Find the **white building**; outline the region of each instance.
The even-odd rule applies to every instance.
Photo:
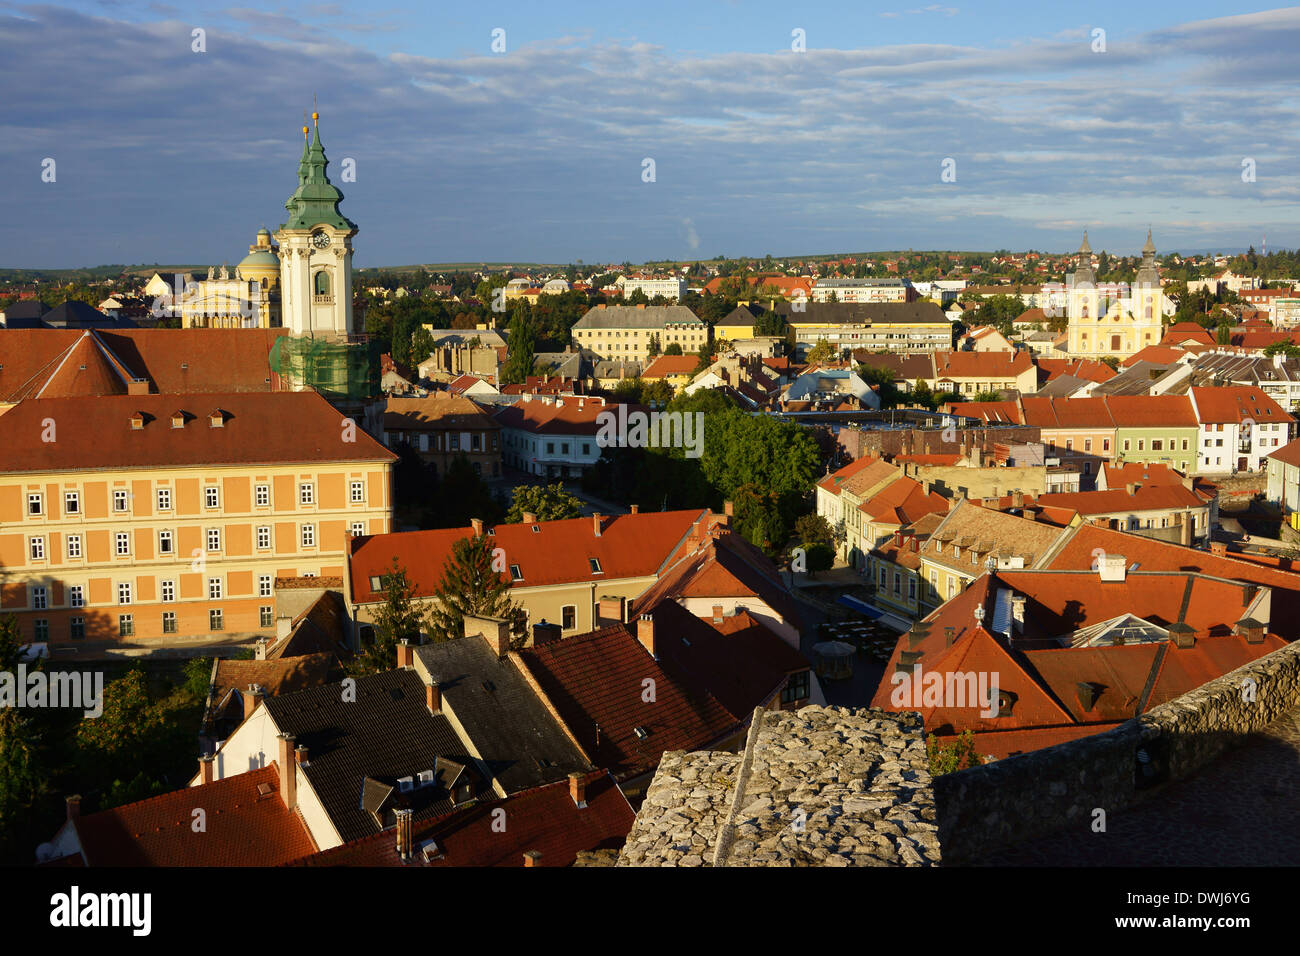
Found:
[[[917,298],[917,292],[908,280],[899,278],[830,278],[817,280],[812,289],[812,301],[817,302],[830,302],[833,295],[836,301],[844,303],[910,302]]]
[[[616,281],[625,299],[638,290],[651,299],[658,295],[676,303],[686,294],[687,286],[685,279],[673,277],[632,277],[620,276]]]

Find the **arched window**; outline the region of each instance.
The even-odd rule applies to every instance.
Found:
[[[314,294],[319,295],[330,295],[330,280],[328,272],[324,271],[319,271],[315,273],[314,282]]]
[[[1082,318],[1086,319],[1089,318],[1089,311],[1087,303],[1082,304]]]

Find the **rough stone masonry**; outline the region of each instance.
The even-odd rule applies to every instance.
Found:
[[[808,706],[796,712],[756,711],[743,753],[699,752],[666,752],[616,865],[625,866],[933,866],[941,862],[936,813],[920,715],[879,710]]]

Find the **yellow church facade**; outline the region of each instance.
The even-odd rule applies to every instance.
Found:
[[[1155,248],[1149,231],[1135,280],[1131,286],[1121,283],[1098,284],[1092,266],[1092,253],[1085,233],[1075,274],[1071,276],[1067,290],[1068,332],[1067,349],[1069,356],[1099,360],[1108,357],[1123,360],[1149,346],[1159,344],[1163,335],[1163,317],[1165,302],[1155,261]]]

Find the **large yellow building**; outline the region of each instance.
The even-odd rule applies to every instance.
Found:
[[[249,249],[249,253],[237,266],[232,276],[224,265],[219,272],[210,268],[208,278],[186,284],[181,298],[182,328],[276,328],[281,326],[280,299],[280,262],[268,229],[261,228]]]
[[[1068,328],[1067,350],[1070,357],[1101,359],[1109,356],[1122,360],[1149,346],[1159,344],[1162,338],[1164,298],[1155,261],[1155,248],[1149,231],[1142,258],[1133,285],[1113,284],[1098,285],[1092,266],[1092,253],[1085,233],[1078,255],[1079,259],[1076,271],[1070,278],[1067,290]]]
[[[232,641],[274,635],[274,578],[343,575],[348,538],[391,531],[393,455],[311,391],[292,393],[143,394],[22,400],[0,416],[0,445],[8,450],[0,464],[0,610],[17,612],[24,640],[67,646],[84,642],[158,642],[185,637]]]

